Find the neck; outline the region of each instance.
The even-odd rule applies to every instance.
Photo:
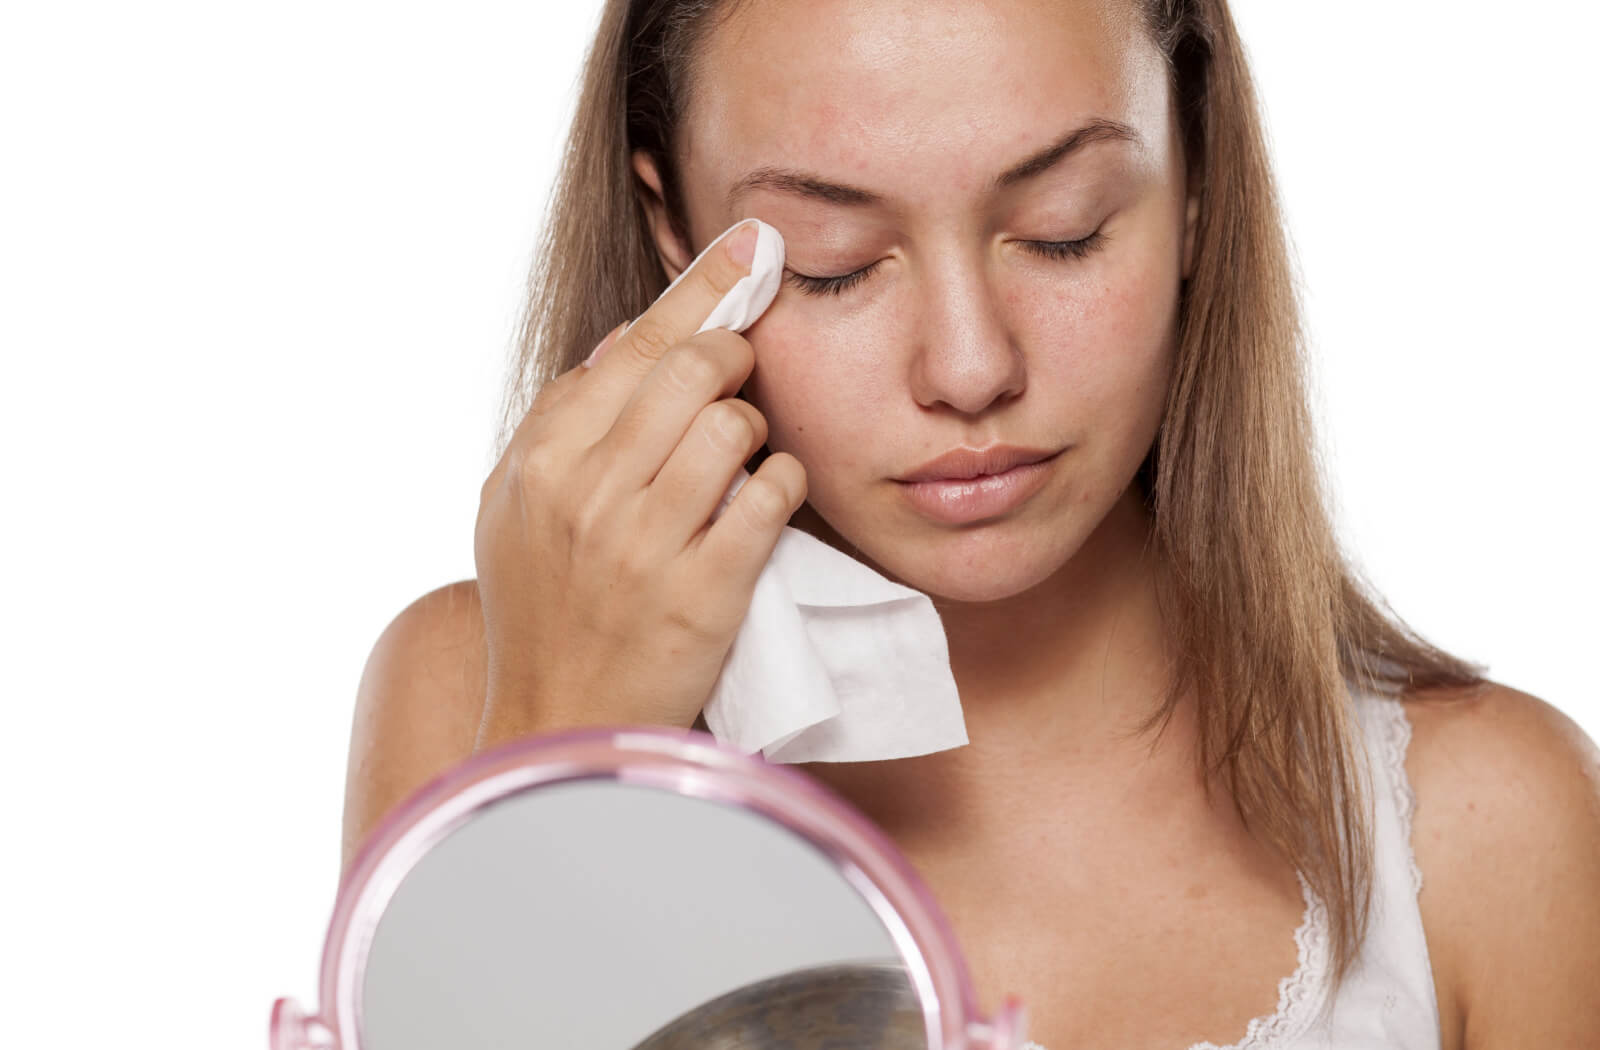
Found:
[[[1022,811],[1040,812],[1023,801],[1042,792],[1083,802],[1083,812],[1104,811],[1106,821],[1126,821],[1131,816],[1153,819],[1168,811],[1173,793],[1198,784],[1192,771],[1193,731],[1190,705],[1181,703],[1170,727],[1156,742],[1135,732],[1165,694],[1172,654],[1158,606],[1159,565],[1146,548],[1152,523],[1135,489],[1128,492],[1074,556],[1042,583],[1004,600],[975,604],[932,598],[944,625],[970,743],[963,747],[908,759],[859,763],[804,763],[802,767],[841,794],[894,837],[926,847],[1014,834]],[[1100,804],[1115,800],[1115,813]]]

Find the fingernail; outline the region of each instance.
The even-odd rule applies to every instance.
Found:
[[[623,322],[610,331],[592,351],[590,355],[582,362],[584,368],[589,368],[616,339],[630,322]]]
[[[747,222],[729,237],[727,248],[730,258],[742,265],[751,265],[759,230],[754,220]]]

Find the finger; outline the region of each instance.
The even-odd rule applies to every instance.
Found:
[[[755,474],[743,482],[726,510],[709,526],[696,547],[694,557],[705,560],[702,571],[726,578],[733,589],[743,594],[753,591],[758,577],[770,558],[785,525],[806,499],[807,487],[805,470],[798,460],[788,453],[775,452],[765,460]]]
[[[651,485],[665,464],[687,438],[699,414],[712,403],[734,395],[754,368],[754,350],[742,336],[725,329],[712,329],[689,338],[666,355],[636,387],[608,432],[593,444],[592,453],[596,467],[625,491],[637,491]],[[693,455],[706,455],[703,442],[693,442]],[[620,343],[612,352],[620,352]]]
[[[608,429],[644,377],[649,374],[671,348],[695,335],[720,301],[749,273],[757,234],[756,221],[747,220],[730,228],[709,245],[648,309],[628,327],[590,368],[593,381],[584,383],[579,414],[591,425]]]
[[[581,363],[585,369],[592,367],[593,362],[599,358],[629,326],[630,322],[623,322],[610,331],[592,351],[590,355]]]
[[[652,528],[673,551],[682,550],[706,526],[741,468],[767,440],[767,424],[763,415],[750,403],[730,397],[707,405],[696,416],[691,427],[648,488],[646,514]]]
[[[543,425],[539,421],[563,401],[588,373],[588,367],[579,367],[570,369],[550,379],[541,385],[507,443],[507,450],[523,446],[529,439],[529,432]],[[585,366],[604,352],[627,327],[628,322],[622,322],[605,335],[591,352]]]

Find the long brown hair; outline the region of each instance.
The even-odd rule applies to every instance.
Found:
[[[1143,731],[1163,729],[1186,691],[1198,697],[1200,760],[1207,776],[1220,775],[1247,827],[1296,866],[1328,911],[1335,985],[1343,979],[1364,938],[1370,903],[1372,852],[1365,750],[1351,704],[1352,690],[1388,693],[1484,685],[1482,670],[1427,643],[1395,616],[1363,582],[1338,546],[1327,505],[1304,383],[1305,342],[1299,302],[1252,79],[1226,0],[1133,0],[1167,63],[1189,163],[1197,164],[1201,201],[1194,270],[1183,288],[1177,359],[1159,435],[1137,477],[1154,518],[1153,544],[1170,570],[1161,605],[1181,654],[1174,681]],[[629,155],[638,148],[654,156],[669,214],[683,243],[690,244],[676,172],[675,133],[693,87],[697,45],[740,0],[609,0],[586,62],[565,156],[549,205],[500,426],[502,448],[542,383],[576,366],[615,323],[639,315],[668,284],[651,237]]]

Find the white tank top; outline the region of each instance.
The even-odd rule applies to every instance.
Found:
[[[1300,879],[1306,908],[1295,938],[1298,950],[1297,970],[1280,981],[1277,1011],[1250,1021],[1243,1039],[1226,1047],[1203,1041],[1186,1050],[1438,1050],[1441,1039],[1436,993],[1418,905],[1421,877],[1413,856],[1410,837],[1415,798],[1403,765],[1412,730],[1401,702],[1388,697],[1357,694],[1355,704],[1370,758],[1374,843],[1374,875],[1371,919],[1364,942],[1336,997],[1330,1001],[1330,943],[1326,908]],[[1022,1050],[1047,1050],[1031,1040]]]

